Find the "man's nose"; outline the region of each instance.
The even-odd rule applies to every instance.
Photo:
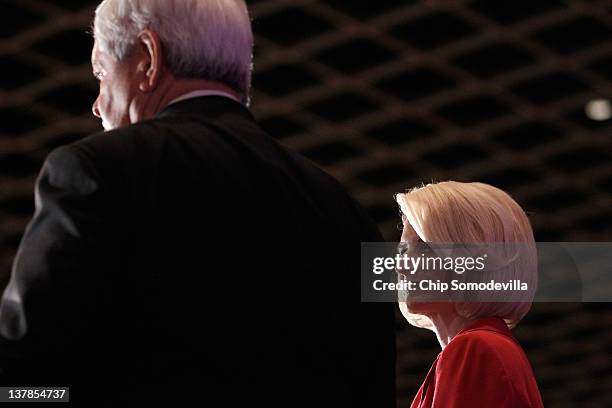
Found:
[[[98,104],[99,96],[94,102],[92,107],[92,111],[93,115],[97,117],[97,118],[101,118],[101,116],[98,108]]]

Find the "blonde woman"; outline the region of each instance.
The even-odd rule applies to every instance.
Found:
[[[402,313],[412,325],[433,330],[442,348],[413,402],[411,408],[441,408],[478,407],[511,408],[543,407],[539,390],[530,364],[523,350],[510,331],[529,311],[537,282],[537,258],[532,229],[524,211],[508,194],[492,186],[481,183],[462,183],[449,181],[425,186],[395,196],[401,210],[403,227],[401,242],[408,247],[419,242],[432,243],[477,243],[520,243],[524,251],[498,272],[506,279],[515,279],[527,283],[529,290],[516,301],[478,301],[478,295],[468,301],[417,301],[409,296],[400,300],[399,306]]]

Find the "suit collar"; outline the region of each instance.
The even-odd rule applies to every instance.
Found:
[[[176,116],[195,116],[213,118],[224,114],[233,113],[247,115],[252,118],[252,114],[250,113],[249,109],[239,102],[224,96],[216,95],[204,95],[175,102],[167,106],[156,115],[156,118],[160,118]]]

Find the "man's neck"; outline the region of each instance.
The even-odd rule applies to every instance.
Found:
[[[172,77],[168,77],[156,89],[155,94],[147,98],[144,106],[133,106],[130,112],[131,123],[135,123],[155,116],[170,104],[179,100],[191,93],[196,91],[201,92],[213,93],[219,95],[224,95],[238,101],[241,100],[240,95],[233,89],[223,84],[199,79],[180,79]]]

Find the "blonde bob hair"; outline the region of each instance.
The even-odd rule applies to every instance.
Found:
[[[395,199],[407,221],[423,241],[433,243],[519,243],[522,249],[519,256],[500,270],[495,271],[495,278],[518,279],[528,284],[528,292],[521,297],[521,301],[479,302],[477,297],[467,302],[454,302],[455,310],[461,316],[471,319],[493,316],[503,318],[509,327],[515,327],[530,309],[537,284],[537,253],[532,228],[527,216],[521,207],[506,192],[487,184],[474,182],[470,183],[447,181],[422,186],[396,195]],[[410,323],[418,327],[431,328],[432,324],[428,317],[420,314],[408,313],[406,317]]]

